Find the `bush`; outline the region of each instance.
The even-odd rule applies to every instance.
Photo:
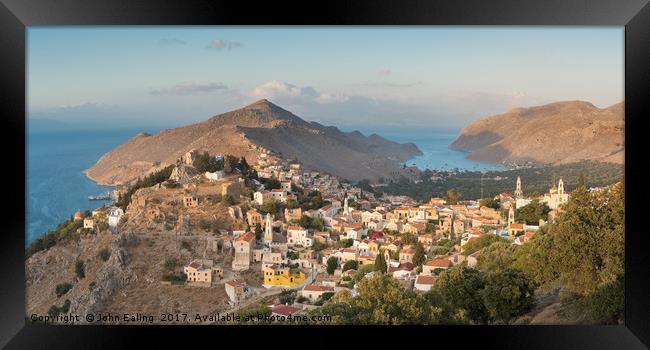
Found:
[[[344,272],[348,270],[352,269],[356,270],[358,267],[358,262],[355,260],[348,260],[343,266],[342,271]]]
[[[177,274],[163,274],[162,279],[163,281],[167,281],[172,283],[173,284],[183,284],[185,283],[187,279],[187,275],[184,273],[181,273]]]
[[[85,265],[83,261],[81,260],[77,260],[75,264],[75,273],[78,278],[81,279],[85,278]]]
[[[192,250],[191,244],[187,241],[183,240],[182,242],[181,240],[181,248],[190,251]]]
[[[57,297],[59,297],[65,294],[72,288],[72,284],[65,282],[67,283],[62,283],[57,285],[56,288],[56,293]]]
[[[178,264],[177,260],[172,258],[166,260],[164,265],[166,269],[171,270],[173,270]]]
[[[105,249],[100,250],[99,255],[102,261],[106,262],[110,257],[111,253],[110,252],[108,249],[104,248]]]
[[[297,293],[295,290],[285,289],[283,290],[282,290],[279,296],[279,300],[281,304],[293,304],[296,298]]]

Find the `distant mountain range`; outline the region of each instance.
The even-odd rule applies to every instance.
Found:
[[[112,185],[123,184],[154,170],[173,163],[184,154],[192,149],[213,154],[229,154],[245,157],[251,163],[256,162],[263,149],[272,150],[287,159],[296,159],[307,169],[324,171],[345,179],[353,180],[385,178],[397,178],[407,173],[402,167],[403,162],[423,153],[412,143],[401,144],[387,140],[376,134],[365,136],[358,131],[344,132],[334,127],[306,121],[286,110],[266,100],[261,100],[240,109],[214,116],[203,122],[176,128],[164,130],[156,135],[141,133],[101,157],[94,166],[86,171],[87,176],[99,183]]]
[[[622,164],[624,160],[624,106],[623,102],[601,109],[588,102],[580,101],[566,101],[528,108],[515,108],[506,113],[477,120],[462,129],[459,136],[449,147],[469,152],[467,158],[486,162],[508,164],[521,164],[529,162],[539,165],[556,164],[563,164],[585,160],[590,160]]]

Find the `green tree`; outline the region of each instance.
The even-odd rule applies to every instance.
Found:
[[[344,263],[342,270],[344,272],[348,270],[352,269],[356,270],[358,267],[358,262],[355,260],[349,260]]]
[[[475,323],[486,323],[488,319],[488,314],[479,291],[483,290],[485,277],[483,273],[475,269],[460,265],[448,269],[440,274],[437,281],[429,292],[431,297],[441,308],[448,319],[461,318],[456,315],[463,315],[462,319],[466,319]]]
[[[262,228],[260,223],[256,223],[254,232],[255,234],[256,240],[260,240],[262,238],[263,232]]]
[[[61,283],[57,285],[55,290],[56,292],[57,297],[59,297],[65,294],[71,289],[72,289],[72,284],[65,282],[67,283]]]
[[[334,272],[338,266],[338,260],[337,258],[332,256],[327,261],[327,265],[326,270],[329,275],[333,275],[334,273]]]
[[[286,289],[282,290],[279,296],[279,300],[281,304],[289,304],[289,305],[293,304],[296,298],[297,292],[294,290],[289,289]]]
[[[537,200],[533,200],[532,202],[520,208],[515,211],[515,220],[520,222],[522,221],[529,225],[538,225],[540,219],[546,221],[548,218],[548,213],[550,212],[550,208],[546,204],[541,202]]]
[[[454,188],[450,188],[452,189],[449,189],[444,197],[445,201],[446,199],[447,204],[454,205],[452,204],[457,204],[461,197],[461,193],[456,189]]]
[[[105,248],[101,249],[98,255],[101,259],[101,260],[105,262],[109,259],[111,254],[109,250]]]
[[[385,259],[383,254],[379,253],[381,254],[378,254],[375,260],[374,267],[374,271],[383,272],[381,273],[387,272],[387,263]]]
[[[489,208],[498,209],[500,206],[499,202],[493,198],[483,198],[479,200],[479,204],[480,206],[484,206]]]
[[[511,266],[514,260],[512,256],[515,249],[515,246],[507,242],[497,241],[484,248],[478,256],[477,259],[477,268],[482,271],[487,272],[494,272],[503,270]]]
[[[477,238],[472,240],[467,243],[462,247],[464,255],[469,255],[490,245],[496,242],[507,242],[507,239],[496,235],[490,234],[483,234]]]
[[[75,273],[79,279],[83,279],[85,276],[85,265],[83,261],[81,260],[77,260],[75,264]]]
[[[485,280],[485,288],[480,292],[489,316],[491,320],[509,323],[514,317],[519,316],[529,311],[533,308],[535,302],[534,297],[534,292],[536,287],[532,279],[524,272],[518,269],[507,268],[501,271],[492,272],[488,274]]]
[[[416,245],[413,261],[414,265],[419,266],[420,266],[425,262],[426,258],[424,246],[423,247],[422,243],[418,242]]]

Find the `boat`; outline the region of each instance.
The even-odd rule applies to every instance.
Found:
[[[88,200],[92,201],[99,200],[109,200],[111,199],[111,195],[110,193],[106,193],[106,194],[94,196],[92,195],[88,196]]]

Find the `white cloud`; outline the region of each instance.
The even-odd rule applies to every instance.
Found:
[[[230,50],[238,48],[240,48],[244,45],[242,43],[234,41],[230,41],[218,38],[214,38],[208,43],[207,48],[219,50],[220,51],[224,49]]]
[[[211,92],[223,90],[227,90],[228,88],[225,84],[216,82],[203,84],[190,82],[185,82],[166,87],[154,88],[149,92],[153,95],[180,95],[180,96]]]
[[[250,95],[255,98],[260,99],[264,98],[274,100],[280,103],[301,104],[308,104],[312,103],[325,104],[329,104],[340,103],[348,101],[349,97],[343,94],[335,93],[322,93],[309,86],[301,87],[279,80],[272,80],[256,87],[251,91]]]

